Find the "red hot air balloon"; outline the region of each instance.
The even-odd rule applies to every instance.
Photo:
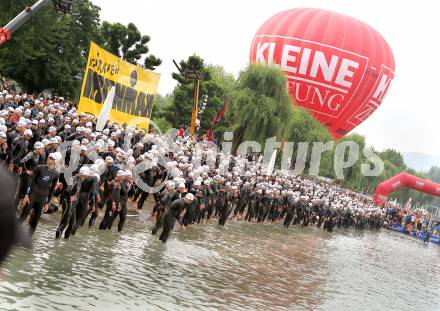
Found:
[[[381,35],[368,25],[354,18],[327,10],[308,8],[299,8],[281,12],[273,16],[260,27],[253,40],[250,53],[250,62],[255,63],[264,63],[278,65],[287,74],[289,92],[295,104],[309,110],[317,120],[327,127],[332,136],[337,139],[345,135],[368,118],[382,103],[394,77],[394,59],[391,49]]]

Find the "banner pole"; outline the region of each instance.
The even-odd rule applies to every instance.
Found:
[[[40,0],[31,7],[27,7],[4,27],[0,29],[0,45],[4,43],[11,38],[12,34],[19,28],[24,24],[36,13],[47,4],[51,0]]]
[[[194,136],[195,132],[196,123],[198,112],[198,99],[199,95],[200,79],[196,78],[194,82],[194,100],[193,107],[191,124],[190,131],[190,135],[193,136]]]

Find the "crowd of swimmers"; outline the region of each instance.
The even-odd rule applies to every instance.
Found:
[[[49,213],[61,210],[60,224],[53,233],[56,238],[74,236],[81,226],[98,227],[102,230],[109,230],[115,227],[119,231],[123,230],[129,206],[135,205],[140,212],[146,207],[147,198],[152,195],[154,199],[151,220],[153,224],[152,234],[158,234],[161,241],[166,242],[177,222],[183,227],[211,222],[224,226],[229,219],[262,223],[281,223],[285,227],[298,226],[302,227],[313,226],[331,232],[336,228],[362,230],[366,229],[377,230],[387,222],[385,210],[374,206],[370,196],[354,192],[327,181],[309,177],[296,176],[278,171],[266,175],[264,165],[254,156],[233,156],[206,145],[200,144],[192,137],[185,135],[170,136],[150,133],[125,125],[108,122],[102,131],[96,131],[96,124],[92,116],[79,112],[61,97],[36,99],[29,95],[3,91],[0,95],[0,160],[17,179],[16,204],[19,217],[22,222],[28,221],[31,235],[36,231],[42,213]],[[60,147],[67,142],[69,147],[60,151]]]

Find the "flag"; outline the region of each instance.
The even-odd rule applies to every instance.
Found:
[[[266,175],[270,176],[273,173],[275,165],[275,162],[277,154],[277,149],[275,149],[272,154],[271,158],[266,171]]]
[[[104,128],[109,118],[111,110],[115,95],[115,90],[117,89],[113,86],[112,86],[104,102],[104,104],[97,121],[96,130],[100,132],[103,131]]]
[[[115,93],[113,103],[110,107],[110,112],[107,118],[122,125],[124,122],[129,126],[148,129],[160,78],[160,74],[145,69],[127,62],[101,48],[93,42],[91,42],[89,55],[80,96],[79,104],[77,109],[77,113],[85,112],[94,116],[98,116],[103,108],[104,102],[111,88],[115,86]]]
[[[226,101],[225,100],[224,104],[221,109],[217,114],[215,117],[211,122],[212,127],[214,127],[217,123],[220,119],[221,120],[228,110],[228,105]]]

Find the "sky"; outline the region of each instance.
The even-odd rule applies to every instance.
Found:
[[[440,42],[438,34],[440,27],[440,20],[438,16],[440,2],[427,0],[413,1],[395,1],[373,0],[365,1],[311,0],[307,1],[267,0],[204,1],[200,0],[151,1],[141,0],[91,0],[101,8],[101,18],[110,22],[135,23],[143,34],[151,35],[149,47],[152,54],[161,58],[164,62],[156,71],[162,74],[159,86],[159,93],[164,94],[172,92],[176,82],[170,76],[175,70],[172,60],[180,61],[195,53],[205,59],[206,63],[221,65],[236,76],[248,63],[250,46],[254,35],[261,24],[274,14],[287,9],[301,7],[310,7],[326,9],[345,14],[360,19],[379,31],[391,47],[395,60],[395,77],[386,98],[379,108],[363,123],[352,131],[366,136],[367,144],[379,150],[393,148],[403,152],[418,152],[432,154],[440,154],[440,142],[436,133],[440,133],[440,106],[437,95],[440,90]]]

